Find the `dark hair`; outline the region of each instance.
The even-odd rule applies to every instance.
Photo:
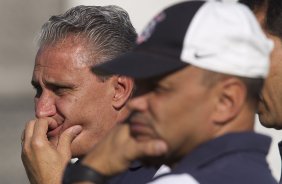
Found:
[[[259,7],[263,6],[263,5],[265,2],[265,0],[239,0],[240,3],[244,4],[250,8],[250,9],[254,11],[257,7]]]
[[[254,11],[254,13],[258,13],[257,11],[265,9],[265,18],[263,23],[262,23],[265,30],[269,33],[280,38],[282,41],[282,1],[280,0],[239,0],[239,2],[244,4]]]
[[[264,81],[264,79],[260,78],[245,78],[241,77],[239,78],[243,81],[247,88],[247,100],[249,100],[253,105],[254,103],[255,107],[257,106],[257,102],[259,101],[261,91],[263,87]]]
[[[39,40],[39,47],[43,47],[46,45],[56,44],[58,42],[64,41],[65,38],[70,35],[74,35],[77,39],[85,41],[89,44],[90,52],[94,52],[99,55],[94,63],[97,63],[112,59],[123,53],[128,51],[134,47],[137,35],[135,30],[130,21],[129,16],[125,10],[117,6],[81,6],[83,5],[74,7],[62,14],[51,17],[42,27],[42,28]]]
[[[266,29],[269,33],[274,35],[282,39],[282,1],[280,0],[269,0],[268,2],[268,6],[266,14],[266,18],[265,25]]]

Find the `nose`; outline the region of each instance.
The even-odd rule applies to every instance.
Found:
[[[35,114],[37,118],[48,117],[50,117],[56,114],[56,109],[54,96],[53,98],[52,95],[45,91],[39,97],[35,97]]]
[[[148,95],[142,94],[144,95],[135,96],[130,99],[127,104],[128,109],[131,111],[143,111],[147,110],[148,106]]]

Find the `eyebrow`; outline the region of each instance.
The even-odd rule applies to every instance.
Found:
[[[33,80],[31,80],[31,85],[34,87],[36,87],[40,86],[39,83]]]
[[[54,82],[46,81],[44,82],[47,87],[54,87],[69,88],[73,88],[76,86],[73,84],[66,83]],[[41,85],[36,81],[32,80],[31,83],[32,86],[37,87]]]

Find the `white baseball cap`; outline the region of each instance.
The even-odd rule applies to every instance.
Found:
[[[177,4],[166,9],[156,16],[152,20],[138,39],[138,45],[134,50],[123,55],[113,60],[94,67],[94,70],[101,70],[109,73],[126,75],[135,78],[148,78],[164,74],[184,67],[190,64],[204,69],[216,72],[238,76],[252,78],[264,78],[268,75],[270,54],[274,44],[266,37],[252,12],[248,8],[241,4],[228,2],[204,1],[188,1]]]

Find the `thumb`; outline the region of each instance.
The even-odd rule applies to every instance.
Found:
[[[151,156],[155,157],[160,156],[168,152],[168,147],[166,143],[164,141],[160,140],[150,140],[152,141],[148,141],[139,143],[138,148],[136,150],[138,151],[137,155],[140,157],[141,156]]]
[[[144,157],[156,157],[164,155],[168,152],[168,146],[164,141],[160,140],[151,140],[149,141],[145,141],[132,143],[136,145],[130,147],[127,151],[128,158],[126,159],[131,162],[137,159]]]
[[[61,155],[70,156],[71,156],[71,144],[72,142],[78,134],[82,131],[82,127],[79,125],[75,125],[65,130],[61,135],[59,139],[57,149],[60,154],[61,152]]]

